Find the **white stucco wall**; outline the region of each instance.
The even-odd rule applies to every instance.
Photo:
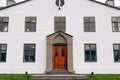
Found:
[[[8,32],[0,32],[0,43],[7,43],[7,56],[6,63],[0,63],[0,74],[7,74],[24,73],[27,71],[31,74],[43,74],[46,68],[46,36],[54,32],[54,16],[66,16],[66,33],[67,33],[74,36],[73,39],[73,51],[74,57],[73,55],[74,62],[74,66],[73,66],[76,73],[80,74],[84,74],[92,72],[103,74],[101,73],[106,73],[112,74],[110,73],[116,74],[120,74],[119,70],[120,68],[120,63],[114,63],[113,47],[113,43],[120,43],[120,33],[114,32],[112,32],[111,17],[114,16],[120,16],[120,10],[118,10],[111,8],[92,2],[88,0],[66,0],[64,5],[61,10],[58,10],[57,6],[55,4],[55,0],[33,0],[26,3],[22,4],[3,10],[0,11],[0,16],[9,16],[9,25]],[[23,48],[25,43],[35,43],[36,45],[36,61],[33,63],[23,63]],[[84,61],[84,44],[86,43],[96,43],[97,47],[97,62],[93,62],[89,63]],[[37,18],[37,28],[36,32],[24,32],[25,18],[27,16],[36,16]],[[85,17],[86,16],[94,16],[96,21],[96,32],[84,32],[83,17]]]

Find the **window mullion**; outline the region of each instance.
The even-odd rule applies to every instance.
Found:
[[[91,45],[89,45],[90,49],[90,62],[92,62],[91,50]]]
[[[29,55],[28,53],[29,57],[29,63],[30,61],[30,56],[31,50],[29,50]]]
[[[1,61],[1,49],[0,51],[0,63]]]

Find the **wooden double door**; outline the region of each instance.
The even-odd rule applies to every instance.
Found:
[[[53,70],[61,69],[65,69],[66,71],[67,67],[67,46],[65,45],[53,45],[52,59],[52,62]]]

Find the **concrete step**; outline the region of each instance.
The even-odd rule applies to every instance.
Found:
[[[29,79],[32,80],[88,80],[88,77],[85,75],[31,75],[33,76]]]

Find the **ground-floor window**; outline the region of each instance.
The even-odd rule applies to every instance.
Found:
[[[24,57],[23,61],[26,62],[35,62],[35,51],[36,45],[34,44],[24,44]]]
[[[120,62],[120,44],[115,44],[113,45],[114,55],[114,61],[116,62]]]
[[[0,44],[0,62],[6,62],[6,58],[7,50],[7,44]]]
[[[97,61],[97,57],[96,44],[86,44],[84,45],[85,49],[85,62],[96,62]]]

